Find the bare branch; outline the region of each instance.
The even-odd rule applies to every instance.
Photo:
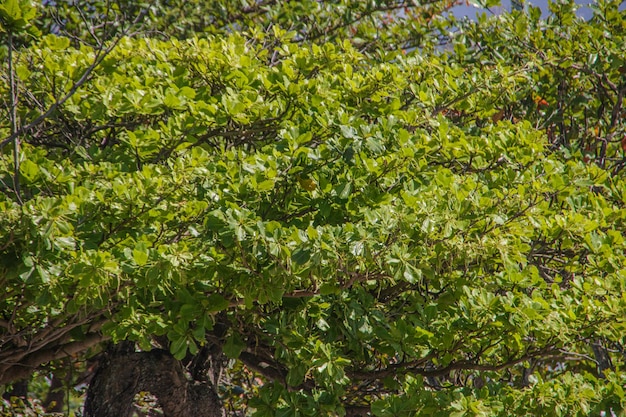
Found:
[[[94,333],[86,336],[83,340],[70,342],[66,344],[39,351],[25,357],[25,359],[19,363],[11,364],[0,374],[0,386],[29,377],[33,373],[35,369],[46,363],[67,357],[86,350],[104,341],[109,340],[110,336],[105,336],[98,333]]]

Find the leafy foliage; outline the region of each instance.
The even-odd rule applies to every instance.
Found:
[[[21,88],[18,117],[26,125],[73,93],[46,118],[23,132],[18,192],[13,183],[14,162],[9,151],[0,157],[0,281],[5,289],[0,306],[0,382],[13,382],[16,362],[39,367],[62,348],[82,353],[106,339],[135,341],[144,351],[162,343],[180,360],[209,342],[262,377],[247,405],[256,416],[338,415],[368,411],[377,416],[587,415],[624,408],[623,340],[625,220],[623,73],[624,15],[614,2],[599,2],[591,22],[576,20],[571,4],[554,4],[552,17],[540,21],[537,11],[458,23],[450,49],[436,50],[434,30],[422,49],[402,51],[413,30],[424,31],[420,15],[451,6],[432,3],[409,11],[389,31],[373,12],[405,6],[394,2],[288,2],[256,2],[236,21],[234,5],[227,2],[222,14],[172,30],[171,36],[125,37],[94,67],[98,49],[50,33],[17,53],[15,65]],[[168,23],[174,10],[155,6],[153,18]],[[319,8],[319,20],[290,20],[292,16],[311,16]],[[1,125],[1,137],[11,137],[10,126]],[[322,27],[338,28],[332,35],[319,33]]]

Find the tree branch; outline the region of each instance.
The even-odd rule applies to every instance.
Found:
[[[29,377],[37,368],[46,363],[67,357],[86,350],[102,342],[111,338],[98,333],[93,333],[87,335],[83,340],[70,342],[65,344],[38,351],[26,356],[20,363],[9,364],[9,367],[0,374],[0,386]]]

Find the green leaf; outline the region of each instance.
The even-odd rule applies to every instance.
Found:
[[[208,311],[215,312],[226,310],[230,306],[230,302],[221,295],[219,294],[212,294],[207,297],[207,305]]]
[[[2,25],[2,31],[18,31],[24,29],[35,16],[36,14],[36,9],[32,6],[31,1],[7,0],[3,0],[0,4],[0,18]]]
[[[298,365],[290,368],[287,374],[286,381],[288,385],[294,387],[298,386],[304,382],[304,378],[307,371],[306,367],[302,365]]]
[[[351,183],[346,181],[347,182],[343,182],[335,187],[335,190],[337,194],[340,199],[346,199],[350,196],[352,189],[352,185]]]
[[[138,247],[134,249],[133,248],[132,255],[135,262],[138,266],[144,266],[147,262],[149,258],[148,251],[145,247]]]
[[[20,2],[17,0],[3,0],[0,4],[0,17],[1,17],[10,24],[22,18],[22,10],[20,6]]]
[[[170,344],[170,352],[175,358],[179,360],[183,359],[186,355],[187,351],[187,340],[186,336],[181,336],[176,339]]]
[[[241,338],[235,333],[231,333],[227,339],[223,347],[223,351],[226,356],[232,359],[237,359],[241,353],[245,349],[245,345]]]
[[[296,264],[301,265],[302,265],[308,262],[311,256],[311,252],[309,249],[303,248],[298,248],[292,253],[291,258]]]
[[[168,107],[174,109],[180,108],[182,103],[182,102],[177,96],[170,92],[168,93],[167,93],[163,101],[163,104]]]
[[[21,163],[20,167],[20,171],[27,181],[32,181],[36,179],[40,171],[38,165],[33,162],[29,160],[26,160]]]
[[[194,304],[183,304],[180,309],[180,314],[182,319],[185,320],[189,321],[194,320],[196,316],[198,311],[198,307]]]
[[[334,284],[326,283],[322,285],[321,285],[319,290],[321,295],[337,294],[340,292],[340,288],[336,285]]]

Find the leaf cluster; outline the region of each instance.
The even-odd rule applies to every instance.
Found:
[[[94,68],[97,49],[50,34],[16,55],[21,98],[16,111],[21,120],[35,120],[71,91],[71,96],[23,136],[19,174],[21,196],[12,182],[15,165],[10,152],[0,153],[0,282],[7,291],[0,297],[0,384],[10,381],[13,362],[37,363],[42,354],[74,347],[82,352],[105,339],[136,341],[143,350],[162,345],[180,360],[211,344],[263,377],[248,405],[258,415],[342,415],[370,410],[375,415],[586,415],[623,407],[624,240],[626,188],[619,168],[623,79],[618,77],[619,21],[610,3],[598,3],[599,12],[590,23],[575,20],[565,5],[555,5],[555,15],[570,22],[540,21],[535,12],[460,25],[451,51],[372,52],[352,39],[306,37],[302,29],[287,31],[276,24],[244,33],[164,38],[126,37]],[[579,148],[589,142],[606,146],[589,162]],[[265,10],[278,23],[284,7],[299,7],[294,3]],[[600,45],[609,52],[590,61],[587,51]],[[591,122],[601,125],[593,142],[585,135]],[[561,55],[554,43],[557,33],[568,47]],[[9,137],[10,127],[1,125],[0,136]],[[87,82],[78,82],[90,67]]]

